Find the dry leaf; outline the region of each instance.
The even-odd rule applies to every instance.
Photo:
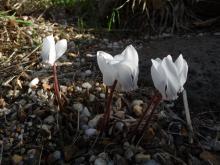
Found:
[[[50,90],[51,88],[51,86],[47,83],[43,83],[42,86],[44,90]]]
[[[212,163],[214,165],[219,165],[220,163],[220,156],[216,155],[217,154],[212,154],[212,153],[207,151],[203,151],[200,155],[200,158],[206,161],[208,161]]]

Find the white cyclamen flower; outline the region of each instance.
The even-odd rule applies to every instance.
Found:
[[[154,60],[152,59],[151,75],[155,86],[159,91],[162,95],[163,100],[173,100],[177,99],[178,95],[177,96],[178,93],[183,91],[184,90],[183,85],[185,84],[187,77],[188,69],[188,65],[184,58],[183,57],[181,53],[180,55],[174,63],[171,56],[169,55],[162,60],[158,58]]]
[[[114,56],[114,57],[109,54],[102,51],[98,51],[97,53],[97,57],[98,65],[103,75],[103,82],[108,86],[112,86],[115,80],[117,80],[117,84],[116,89],[123,91],[129,91],[133,90],[137,88],[138,74],[139,74],[138,61],[139,61],[138,54],[135,48],[131,45],[130,45],[126,47],[126,48],[121,54]]]
[[[59,41],[55,44],[55,43],[53,35],[50,35],[43,39],[43,43],[41,55],[42,55],[43,62],[47,63],[51,65],[54,65],[55,61],[63,55],[67,49],[67,40],[65,39],[63,39]]]

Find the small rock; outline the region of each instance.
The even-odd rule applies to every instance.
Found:
[[[76,86],[75,90],[78,92],[82,92],[82,88],[78,86]]]
[[[95,88],[97,92],[101,92],[102,90],[102,88],[101,87],[97,87]]]
[[[115,127],[115,128],[121,132],[122,132],[124,127],[124,123],[122,122],[116,122]]]
[[[143,103],[143,100],[133,100],[131,106],[139,105],[143,105],[144,101]]]
[[[122,119],[126,118],[125,117],[125,112],[123,111],[116,111],[116,113],[114,115],[119,118]]]
[[[97,158],[94,163],[94,165],[107,165],[106,159],[105,161],[103,158]]]
[[[142,116],[143,114],[143,108],[139,105],[134,105],[132,109],[133,113],[138,117]]]
[[[95,95],[91,94],[89,96],[89,101],[91,102],[95,101],[95,97],[96,99]]]
[[[73,105],[73,109],[80,112],[83,110],[83,104],[79,103],[74,103]]]
[[[89,159],[89,162],[94,162],[96,158],[96,156],[95,155],[91,155]]]
[[[31,88],[35,88],[39,82],[39,78],[34,78],[29,84],[30,89]]]
[[[86,89],[89,89],[93,86],[88,82],[86,82],[82,84],[82,87]]]
[[[51,124],[55,122],[55,120],[54,116],[51,115],[49,116],[44,119],[44,123],[46,123]]]
[[[140,154],[135,155],[135,161],[138,163],[149,160],[151,157],[150,155],[146,154],[138,153]]]
[[[63,93],[67,93],[68,87],[63,85],[60,85],[60,89]]]
[[[91,115],[91,114],[88,109],[87,107],[84,107],[81,113],[81,117],[82,116],[90,117]]]
[[[85,161],[85,157],[80,157],[76,159],[75,158],[75,163],[78,164],[83,163]]]
[[[19,155],[15,154],[12,156],[12,160],[13,164],[20,164],[23,159],[23,157]]]
[[[96,128],[97,125],[99,121],[102,116],[102,114],[98,115],[96,115],[93,119],[88,122],[89,127],[92,128]]]
[[[90,76],[92,73],[92,71],[90,70],[86,70],[85,73],[86,76]]]
[[[134,157],[134,152],[129,148],[125,151],[124,155],[126,159],[131,159],[132,157],[133,155]]]
[[[104,99],[105,98],[105,94],[104,93],[100,93],[100,97]]]
[[[90,129],[85,130],[85,135],[89,137],[96,135],[97,131],[97,130],[93,128],[88,128]]]
[[[62,159],[61,158],[61,151],[57,151],[59,150],[55,151],[53,154],[53,157],[55,161],[58,160]]]

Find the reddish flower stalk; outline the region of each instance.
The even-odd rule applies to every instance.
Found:
[[[143,134],[148,125],[150,120],[151,120],[153,114],[157,106],[160,102],[162,98],[162,96],[158,93],[156,93],[152,98],[145,111],[138,123],[135,128],[134,131],[138,131],[138,129],[141,124],[142,123],[146,116],[148,116],[148,117],[144,126],[141,132],[141,136]]]
[[[54,91],[56,99],[60,109],[62,110],[62,106],[60,94],[59,89],[59,83],[57,77],[56,63],[55,65],[54,63],[53,67],[53,71],[54,85]]]
[[[109,118],[110,118],[111,106],[113,95],[115,89],[117,84],[117,80],[115,80],[112,87],[111,88],[109,97],[105,97],[109,100],[107,100],[106,110],[104,114],[103,123],[101,132],[102,130],[103,132],[108,124]],[[108,89],[107,87],[106,91]]]

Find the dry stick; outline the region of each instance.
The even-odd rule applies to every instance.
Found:
[[[193,134],[193,129],[190,115],[188,103],[187,94],[186,90],[183,90],[183,94],[182,92],[183,96],[183,100],[184,106],[186,117],[187,124],[189,131],[189,143],[193,143],[193,136],[194,132]]]
[[[139,144],[143,138],[144,137],[144,133],[145,133],[151,119],[156,108],[160,102],[162,98],[162,96],[157,94],[158,93],[156,93],[153,98],[149,106],[147,107],[149,108],[145,110],[148,111],[149,116],[148,117],[144,126],[142,129],[140,136],[141,134],[141,136],[138,141],[136,145],[140,145]]]
[[[4,143],[5,142],[1,141],[1,145],[0,158],[0,165],[2,164],[3,153],[4,147]]]
[[[115,80],[113,86],[111,88],[109,97],[107,103],[106,108],[107,106],[106,112],[104,113],[103,124],[101,132],[102,130],[103,132],[106,127],[107,126],[110,115],[111,109],[111,104],[113,96],[113,94],[117,84],[117,80]]]
[[[43,151],[43,147],[44,147],[42,144],[41,149],[39,159],[38,165],[42,164],[41,163],[41,160]]]

